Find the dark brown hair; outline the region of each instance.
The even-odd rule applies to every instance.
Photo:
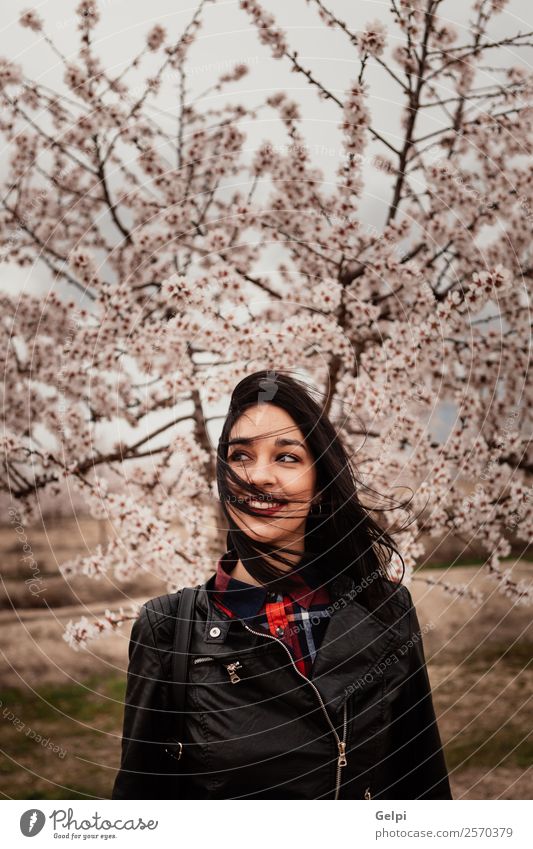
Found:
[[[229,436],[233,425],[248,408],[265,403],[273,404],[285,410],[301,430],[313,459],[317,475],[316,493],[321,499],[321,511],[309,511],[305,532],[305,555],[319,560],[326,584],[342,572],[351,576],[358,588],[357,601],[373,612],[391,592],[391,577],[387,570],[394,552],[400,557],[405,574],[405,564],[391,536],[377,522],[360,502],[358,491],[364,488],[372,492],[358,480],[342,441],[323,408],[312,396],[314,391],[300,380],[278,370],[256,372],[241,380],[233,391],[218,445],[216,474],[218,491],[224,514],[228,522],[227,547],[235,552],[249,573],[258,581],[273,588],[282,589],[287,582],[287,573],[263,559],[265,554],[276,562],[292,566],[292,561],[286,558],[277,546],[250,538],[236,524],[227,509],[227,504],[249,516],[255,513],[238,493],[259,497],[266,495],[250,482],[238,476],[227,460]]]

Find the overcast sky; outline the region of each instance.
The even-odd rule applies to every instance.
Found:
[[[228,88],[229,97],[256,105],[271,90],[284,89],[300,103],[304,119],[304,130],[310,145],[315,146],[320,165],[332,174],[335,166],[321,150],[337,144],[338,106],[319,100],[301,75],[290,73],[287,61],[273,59],[268,47],[261,44],[247,14],[240,9],[236,0],[218,0],[205,6],[202,19],[204,23],[187,63],[189,82],[195,95],[203,92],[217,76],[239,61],[247,62],[250,74]],[[29,7],[35,8],[46,22],[46,30],[67,57],[75,59],[78,44],[77,19],[74,12],[79,0],[49,0],[32,5],[24,0],[12,0],[2,6],[1,54],[21,63],[26,75],[64,92],[62,64],[39,34],[18,26],[19,12]],[[157,22],[163,25],[172,39],[177,38],[191,18],[197,6],[186,0],[98,0],[101,19],[92,35],[95,47],[109,71],[118,73],[143,46],[146,32]],[[299,51],[299,58],[326,86],[340,97],[359,70],[358,55],[343,34],[326,26],[317,15],[313,4],[309,5],[303,0],[264,0],[263,7],[271,12],[287,34],[290,44]],[[371,104],[374,125],[392,140],[398,136],[397,116],[400,94],[388,76],[374,64],[366,72],[372,95]],[[380,17],[389,27],[389,46],[397,44],[398,33],[392,25],[388,0],[330,0],[327,4],[354,30],[362,29],[366,22]],[[529,0],[510,0],[506,10],[494,19],[493,33],[499,37],[533,28],[533,3]],[[441,7],[441,19],[451,22],[466,39],[471,2],[464,0],[445,0]],[[503,47],[499,57],[500,63],[533,62],[532,53],[519,55]],[[175,87],[170,86],[163,91],[158,106],[174,115]],[[262,120],[250,132],[252,140],[273,134],[265,114],[266,126]],[[213,107],[221,96],[214,94],[206,102]],[[139,82],[148,74],[141,70]]]
[[[290,73],[287,60],[275,61],[268,47],[261,44],[247,14],[240,9],[237,0],[217,0],[206,5],[202,16],[203,24],[187,63],[191,98],[203,93],[217,77],[238,62],[247,62],[251,73],[227,88],[228,95],[212,94],[205,98],[205,107],[216,107],[225,97],[251,105],[259,104],[272,90],[285,90],[299,103],[303,118],[303,130],[315,163],[322,169],[327,180],[333,178],[338,163],[340,111],[336,105],[318,99],[314,90],[300,74]],[[63,66],[39,33],[19,27],[18,18],[22,9],[35,8],[46,23],[46,30],[66,57],[75,60],[79,43],[75,10],[80,0],[48,0],[34,4],[19,0],[3,4],[0,53],[22,65],[26,75],[64,94]],[[99,0],[100,20],[91,38],[108,71],[118,74],[144,46],[146,32],[157,22],[165,27],[171,39],[179,37],[197,7],[186,0]],[[272,13],[287,34],[290,45],[299,51],[299,59],[332,91],[342,98],[347,86],[359,72],[359,56],[343,34],[326,26],[306,0],[263,0],[263,7]],[[367,70],[373,126],[393,144],[399,140],[398,114],[404,98],[385,72],[372,62]],[[362,29],[367,22],[380,17],[389,28],[389,49],[397,45],[398,33],[392,24],[388,0],[329,0],[328,6],[354,30]],[[388,178],[369,165],[365,168],[365,196],[361,211],[369,222],[381,225],[389,199]],[[500,37],[533,28],[533,3],[529,0],[511,0],[503,13],[494,18],[493,35]],[[246,124],[249,151],[265,138],[281,143],[287,140],[272,111],[264,111],[253,124]],[[460,30],[460,41],[466,40],[471,1],[445,0],[440,9],[440,16]],[[169,127],[175,128],[176,86],[174,82],[163,88],[151,114]],[[533,51],[517,53],[502,47],[497,64],[533,64]],[[137,77],[129,77],[133,85],[141,84],[160,62],[160,54],[147,57],[153,62],[142,65]],[[4,174],[8,152],[0,147],[0,173]],[[441,123],[430,123],[427,130],[439,128]],[[19,275],[10,274],[10,288]],[[368,148],[371,154],[379,151],[375,144]],[[0,282],[6,283],[6,273],[0,273]],[[490,83],[490,72],[482,82]],[[27,279],[28,269],[21,272]]]
[[[273,59],[268,47],[261,44],[247,14],[239,9],[237,0],[218,0],[208,4],[203,14],[204,23],[187,63],[191,97],[201,94],[217,77],[238,62],[245,62],[251,68],[248,75],[228,88],[229,99],[251,105],[259,104],[271,91],[282,89],[299,102],[303,118],[303,129],[315,161],[329,180],[337,167],[339,108],[320,100],[301,75],[290,73],[287,61]],[[46,22],[46,30],[67,58],[76,59],[79,42],[75,12],[79,0],[48,0],[34,4],[19,0],[3,3],[0,54],[22,65],[25,75],[66,94],[62,64],[40,35],[18,25],[18,16],[22,10],[34,7]],[[102,17],[92,35],[95,48],[109,71],[117,75],[144,46],[146,33],[157,22],[164,26],[172,40],[177,39],[193,15],[196,5],[184,0],[101,0],[97,4]],[[263,4],[286,32],[291,46],[299,51],[299,59],[332,91],[342,97],[347,85],[359,73],[359,58],[347,38],[321,21],[314,8],[302,0],[264,0]],[[367,75],[371,90],[370,104],[374,126],[393,143],[399,139],[398,115],[401,99],[399,91],[381,69],[372,66]],[[329,7],[354,30],[361,30],[368,21],[380,18],[389,26],[389,47],[396,46],[398,34],[391,24],[388,0],[329,0]],[[499,37],[532,29],[533,0],[511,0],[504,12],[495,18],[492,34]],[[385,177],[370,167],[366,172],[365,196],[360,212],[368,221],[379,225],[389,198]],[[0,285],[10,291],[43,290],[48,286],[48,275],[43,267],[21,268],[4,266],[0,270]],[[471,3],[464,0],[444,0],[439,15],[460,30],[460,42],[466,39]],[[285,137],[271,115],[262,112],[260,119],[247,128],[250,150],[263,138],[284,142]],[[176,87],[172,85],[163,90],[157,104],[162,122],[175,120]],[[517,53],[502,47],[498,64],[533,64],[532,51]],[[214,94],[205,99],[205,105],[214,108],[224,95]],[[7,151],[0,148],[0,172],[5,173]],[[146,64],[139,73],[138,84],[150,74],[150,64]],[[151,56],[154,70],[160,56]]]

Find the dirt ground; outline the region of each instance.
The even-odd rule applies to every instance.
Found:
[[[0,770],[0,793],[9,798],[108,798],[118,761],[129,633],[129,626],[90,645],[86,651],[74,652],[61,637],[67,620],[147,599],[167,589],[149,575],[135,583],[113,586],[76,577],[70,589],[57,573],[57,563],[67,558],[69,550],[80,550],[80,541],[89,548],[102,533],[90,519],[86,527],[67,534],[60,527],[45,541],[32,536],[32,544],[49,587],[35,607],[22,606],[28,597],[16,546],[6,545],[2,554],[3,600],[0,604],[0,646],[3,655],[0,708],[0,744],[3,754]],[[410,586],[418,613],[437,715],[450,773],[454,799],[533,799],[532,669],[533,649],[533,621],[530,607],[513,605],[479,566],[420,570]],[[463,584],[484,592],[484,602],[477,610],[467,601],[450,598],[439,586],[427,586],[425,578]],[[531,581],[532,564],[521,561],[513,566],[513,576]]]
[[[484,593],[484,603],[475,610],[468,602],[448,598],[438,586],[429,588],[420,580],[413,581],[412,591],[424,637],[424,644],[434,701],[449,768],[453,794],[455,799],[533,799],[533,726],[531,721],[533,689],[533,620],[530,606],[515,605],[501,593],[480,567],[418,572],[418,578],[442,576],[448,582],[463,583]],[[512,569],[513,577],[531,581],[531,563],[518,562]],[[435,626],[424,632],[430,622]]]

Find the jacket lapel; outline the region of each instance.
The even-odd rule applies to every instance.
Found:
[[[401,626],[396,624],[392,626],[383,623],[358,602],[352,599],[346,599],[346,605],[333,612],[312,668],[312,679],[330,710],[335,713],[341,708],[345,700],[355,691],[360,691],[368,687],[380,672],[380,663],[400,645],[403,636]],[[342,594],[336,598],[343,598]]]

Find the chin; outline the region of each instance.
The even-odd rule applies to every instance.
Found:
[[[261,523],[256,525],[250,525],[248,528],[244,527],[242,529],[244,533],[260,541],[268,541],[270,542],[284,539],[290,531],[285,528],[273,527],[269,527],[265,524]]]
[[[262,530],[257,530],[245,530],[246,534],[260,541],[275,542],[284,538],[284,535],[277,533],[272,533],[266,532]]]

